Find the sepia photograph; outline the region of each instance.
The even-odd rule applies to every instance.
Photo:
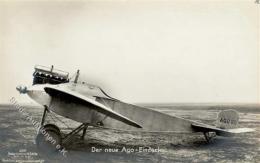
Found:
[[[232,162],[245,163],[260,162],[260,14],[260,0],[95,0],[0,0],[0,147],[0,162],[7,163],[123,163],[224,162]]]

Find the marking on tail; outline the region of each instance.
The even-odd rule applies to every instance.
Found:
[[[218,115],[218,116],[216,124],[217,127],[223,129],[232,129],[237,127],[238,126],[239,116],[237,111],[233,110],[229,109],[231,110],[227,110],[221,111]]]

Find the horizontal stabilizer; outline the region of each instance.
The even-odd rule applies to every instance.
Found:
[[[242,133],[250,132],[254,132],[255,130],[256,129],[248,128],[238,128],[234,129],[227,129],[227,131],[235,134]]]
[[[217,134],[215,135],[224,136],[233,136],[235,134],[250,132],[256,131],[254,129],[248,128],[244,128],[228,129],[222,129],[212,126],[200,123],[194,123],[193,122],[192,127],[196,132],[214,132]]]

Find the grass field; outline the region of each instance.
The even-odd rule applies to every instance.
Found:
[[[21,160],[30,160],[34,162],[96,162],[100,163],[105,162],[260,162],[260,105],[242,105],[184,104],[142,104],[148,107],[171,115],[175,115],[194,120],[210,124],[214,124],[218,111],[226,109],[233,109],[239,111],[240,119],[239,127],[246,127],[255,128],[257,132],[238,135],[230,138],[222,137],[215,137],[210,143],[206,143],[202,134],[161,134],[141,133],[125,132],[106,129],[101,129],[89,128],[83,142],[77,135],[73,140],[71,144],[64,146],[68,152],[67,157],[63,157],[60,153],[51,156],[47,156],[39,151],[36,147],[34,140],[35,139],[36,131],[32,124],[16,109],[12,106],[4,105],[0,106],[0,157],[2,162]],[[41,118],[42,110],[40,107],[30,107],[26,106],[26,111],[32,115],[39,122]],[[79,124],[64,118],[62,119],[71,129]],[[57,125],[62,128],[63,132],[70,132],[66,125],[56,121]],[[143,151],[138,148],[149,149],[159,149],[159,152]],[[102,152],[93,152],[92,149],[94,148],[102,150]],[[50,118],[46,121],[52,122]]]

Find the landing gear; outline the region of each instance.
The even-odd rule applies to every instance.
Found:
[[[87,131],[88,126],[85,126],[83,130],[83,132],[81,138],[83,141],[86,133],[86,129]]]
[[[77,134],[81,131],[83,130],[83,136],[82,134],[81,139],[85,139],[84,138],[86,132],[87,126],[88,128],[88,123],[84,123],[82,124],[76,128],[66,135],[65,136],[63,139],[63,142],[64,144],[69,142],[71,141],[73,136]]]
[[[37,136],[36,137],[36,144],[38,148],[39,149],[44,152],[50,154],[57,152],[59,150],[60,150],[62,142],[62,138],[61,133],[59,129],[56,125],[51,124],[47,124],[47,125],[42,126],[38,132]]]
[[[45,108],[43,113],[41,122],[41,126],[36,137],[36,144],[38,148],[39,149],[43,152],[48,154],[52,154],[56,152],[61,150],[63,148],[62,146],[71,141],[73,137],[81,131],[83,131],[81,137],[81,139],[84,139],[86,132],[87,129],[89,124],[87,123],[83,123],[79,126],[67,134],[62,134],[62,133],[58,126],[57,126],[53,124],[46,124],[44,125],[47,114],[49,111],[47,106],[44,106]]]

